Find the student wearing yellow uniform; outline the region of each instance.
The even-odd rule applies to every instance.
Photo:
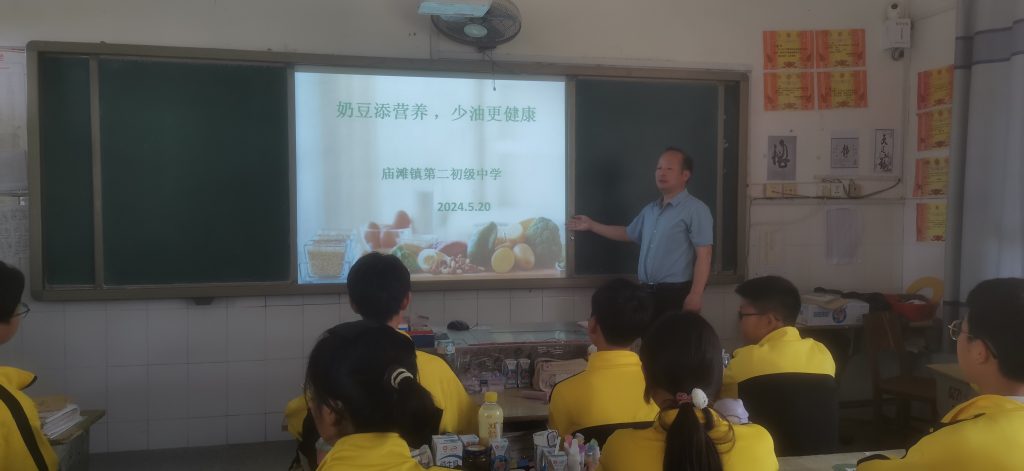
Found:
[[[58,461],[46,437],[42,434],[38,413],[32,400],[21,391],[37,380],[33,374],[16,368],[0,366],[0,469],[52,471],[57,470]],[[28,306],[20,302],[25,283],[24,275],[17,269],[0,262],[0,345],[6,343],[16,334],[21,322],[29,311]]]
[[[645,383],[638,355],[630,350],[630,346],[643,334],[651,319],[651,300],[639,285],[623,279],[607,282],[593,293],[588,331],[590,340],[598,349],[589,358],[586,370],[557,384],[552,391],[549,409],[549,427],[563,435],[571,435],[584,428],[617,424],[629,424],[652,421],[659,410],[656,405],[645,400],[643,394]]]
[[[661,411],[652,427],[641,430],[618,430],[610,437],[601,453],[599,471],[771,471],[779,469],[772,438],[765,429],[757,425],[733,425],[716,413],[710,406],[720,389],[722,376],[721,344],[713,328],[702,316],[690,313],[669,313],[657,320],[643,337],[640,352],[646,383],[646,396],[660,406]]]
[[[746,346],[736,350],[726,370],[723,382],[722,397],[738,398],[738,384],[757,376],[780,373],[803,373],[835,376],[835,362],[827,348],[816,340],[803,338],[794,326],[801,307],[800,295],[796,287],[786,279],[776,276],[766,276],[748,280],[737,287],[735,291],[741,298],[739,313],[739,329]]]
[[[903,459],[891,459],[878,455],[862,459],[858,466],[858,471],[938,470],[978,470],[995,471],[1024,469],[1024,345],[1020,342],[1024,335],[1024,278],[1003,278],[983,281],[970,292],[967,299],[969,314],[963,322],[957,321],[949,326],[951,336],[956,340],[958,364],[969,382],[976,385],[981,395],[956,407],[941,420],[940,425],[910,448]]]
[[[371,252],[358,260],[350,269],[347,280],[347,286],[351,307],[365,320],[392,327],[397,330],[411,301],[411,283],[409,271],[396,256]],[[476,418],[478,406],[472,401],[459,379],[446,362],[437,356],[416,350],[415,354],[419,372],[418,380],[430,393],[436,406],[444,411],[437,432],[444,433],[471,434],[476,433]],[[316,439],[305,434],[313,429],[307,419],[307,407],[305,399],[299,396],[289,402],[284,410],[288,430],[301,442],[300,451],[309,459]]]
[[[778,456],[795,456],[834,453],[838,447],[838,387],[835,380],[835,363],[827,347],[812,339],[803,338],[794,326],[801,307],[800,293],[791,282],[777,275],[748,279],[734,290],[742,298],[739,310],[739,330],[747,346],[737,349],[725,370],[721,403],[718,410],[723,412],[732,399],[739,399],[749,414],[749,420],[765,427],[773,436]]]
[[[311,353],[307,367],[305,387],[312,418],[321,437],[331,448],[316,469],[322,471],[358,470],[363,471],[419,471],[423,469],[411,456],[410,448],[416,448],[429,443],[441,414],[428,391],[416,381],[417,367],[413,342],[390,327],[364,320],[341,324],[330,329],[320,338]]]

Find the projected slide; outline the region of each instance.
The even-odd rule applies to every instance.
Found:
[[[302,283],[343,283],[352,264],[365,253],[376,251],[397,255],[419,281],[564,277],[566,148],[565,137],[565,85],[563,79],[508,79],[383,75],[325,69],[299,69],[295,75],[296,154],[299,278]]]

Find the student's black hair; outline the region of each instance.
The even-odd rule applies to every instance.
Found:
[[[414,449],[430,442],[431,436],[437,432],[442,412],[434,404],[431,394],[418,383],[415,350],[412,340],[390,327],[374,322],[363,320],[336,325],[324,333],[311,351],[306,372],[305,387],[310,406],[323,405],[335,412],[341,420],[348,421],[354,433],[398,433]]]
[[[720,340],[712,327],[700,314],[676,311],[665,314],[655,321],[643,337],[639,354],[645,376],[648,398],[652,389],[659,389],[674,395],[681,393],[690,394],[695,387],[703,390],[711,401],[716,398],[721,388],[723,369]],[[710,405],[699,412],[703,414],[704,424],[700,423],[691,404],[671,404],[658,404],[663,409],[679,408],[679,412],[667,430],[663,467],[663,471],[722,471],[722,463],[714,441],[708,434],[716,424]]]
[[[759,312],[773,311],[779,315],[784,324],[791,326],[795,324],[801,308],[801,299],[799,291],[789,280],[778,276],[765,276],[750,279],[740,284],[735,290],[737,294],[755,306]]]
[[[8,324],[11,320],[15,310],[20,302],[25,285],[25,279],[23,273],[18,269],[3,262],[0,262],[0,323]]]
[[[615,347],[628,347],[645,332],[652,318],[652,303],[646,291],[637,284],[625,279],[614,279],[605,283],[594,292],[591,299],[591,315],[599,327],[606,342]]]
[[[681,171],[682,170],[690,171],[692,175],[694,168],[694,161],[687,152],[677,147],[669,146],[663,150],[662,154],[670,152],[679,153],[682,157],[681,161],[682,165]]]
[[[401,311],[402,303],[411,290],[410,272],[397,256],[371,252],[357,260],[350,270],[347,279],[348,294],[353,309],[365,319],[385,324]]]
[[[967,302],[969,308],[967,332],[971,336],[986,341],[996,357],[1000,373],[1008,380],[1024,383],[1024,344],[1020,341],[1024,333],[1024,278],[998,278],[983,281],[973,288],[968,295]]]

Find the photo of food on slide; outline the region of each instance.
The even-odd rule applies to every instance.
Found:
[[[297,237],[299,280],[303,283],[343,283],[352,264],[371,250],[396,255],[418,281],[565,277],[566,145],[565,78],[418,75],[388,75],[336,68],[300,68],[295,75]]]

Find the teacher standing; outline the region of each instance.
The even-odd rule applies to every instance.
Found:
[[[627,227],[601,224],[583,215],[574,216],[566,225],[570,231],[591,231],[610,240],[639,243],[641,247],[638,266],[638,279],[653,296],[656,316],[668,311],[681,309],[699,312],[702,306],[702,297],[710,275],[713,238],[713,218],[707,205],[689,193],[686,188],[693,171],[693,160],[680,149],[669,147],[660,155],[655,174],[656,185],[662,196],[644,207]]]

